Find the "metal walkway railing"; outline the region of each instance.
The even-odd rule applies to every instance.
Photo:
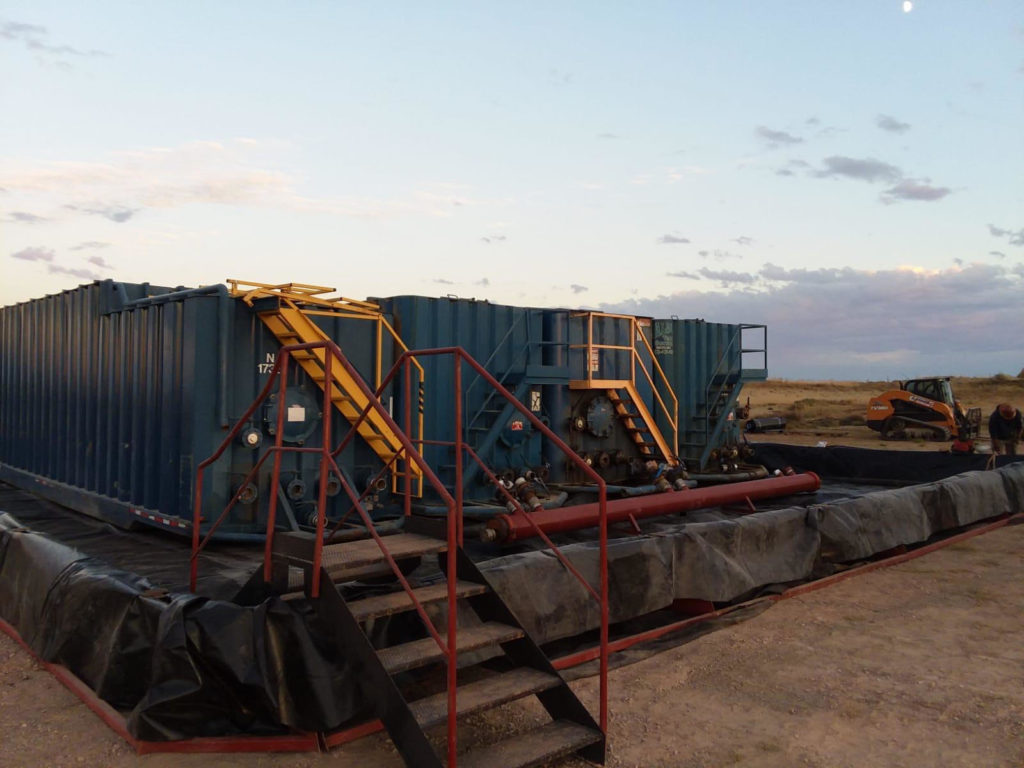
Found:
[[[309,594],[313,599],[319,597],[323,546],[342,521],[327,532],[327,484],[336,477],[370,537],[374,540],[444,658],[447,668],[448,724],[448,767],[456,767],[457,664],[458,628],[456,556],[464,541],[462,474],[464,456],[470,456],[516,508],[524,509],[463,439],[462,368],[467,365],[508,400],[539,431],[550,440],[599,488],[600,520],[600,586],[596,590],[542,531],[538,533],[565,567],[600,604],[600,703],[599,726],[604,735],[607,731],[609,590],[607,552],[607,498],[604,480],[462,348],[454,347],[404,352],[373,392],[332,340],[282,346],[263,390],[225,437],[218,449],[197,467],[189,587],[196,592],[199,556],[267,459],[273,455],[263,572],[264,580],[270,583],[282,454],[290,452],[319,454],[320,460],[316,523]],[[417,467],[447,509],[447,630],[444,636],[432,622],[394,558],[388,553],[387,537],[381,537],[361,500],[336,464],[336,458],[372,412],[386,424],[401,444],[400,454],[405,458],[403,497],[404,515],[412,514],[413,464]],[[339,366],[364,394],[366,404],[341,442],[331,449],[331,409],[325,405],[321,410],[322,443],[317,447],[283,445],[285,408],[278,409],[274,444],[260,456],[228,504],[201,536],[204,474],[225,452],[254,413],[277,387],[280,402],[286,402],[289,362],[295,354],[322,349],[324,370],[329,379],[333,366]],[[454,367],[455,441],[419,441],[452,446],[456,459],[454,497],[443,485],[404,431],[392,418],[378,397],[402,369],[405,373],[405,427],[412,425],[411,400],[412,367],[417,357],[452,355]]]
[[[647,383],[660,412],[672,431],[671,444],[665,438],[652,417],[646,427],[668,463],[677,463],[679,450],[678,399],[667,376],[661,367],[648,340],[635,316],[590,311],[571,314],[571,318],[585,321],[584,343],[569,345],[570,353],[584,351],[586,355],[584,362],[585,377],[570,380],[570,389],[602,389],[610,391],[626,390],[638,406],[644,406],[637,393],[638,372]],[[594,319],[605,319],[628,324],[630,344],[620,345],[595,342]],[[618,367],[614,378],[600,375],[605,369],[605,353],[625,353],[629,360],[629,377],[624,379]],[[659,389],[659,385],[671,403],[671,407]]]

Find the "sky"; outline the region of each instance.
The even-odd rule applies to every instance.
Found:
[[[768,326],[768,366],[771,377],[868,380],[934,375],[1016,375],[1024,366],[1024,4],[1018,0],[917,0],[676,2],[198,2],[0,1],[0,306],[26,300],[103,278],[178,287],[238,280],[322,284],[352,298],[408,294],[471,297],[515,305],[575,307]]]

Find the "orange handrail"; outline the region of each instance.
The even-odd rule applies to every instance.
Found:
[[[598,356],[602,350],[630,352],[630,369],[629,382],[635,386],[637,377],[636,372],[638,367],[650,386],[654,396],[673,432],[672,451],[678,457],[678,410],[679,406],[677,397],[666,374],[658,362],[655,354],[645,335],[640,329],[638,320],[635,316],[590,311],[586,312],[572,313],[571,317],[586,317],[586,344],[569,344],[568,349],[585,349],[587,357],[585,361],[586,381],[591,382],[595,381],[592,363],[596,351]],[[629,321],[630,325],[630,345],[605,344],[595,343],[593,339],[593,321],[595,317]],[[636,342],[638,337],[649,355],[651,363],[650,371],[641,356]],[[671,398],[672,404],[670,409],[662,396],[654,376],[655,372],[658,379]],[[599,381],[607,380],[602,377]]]

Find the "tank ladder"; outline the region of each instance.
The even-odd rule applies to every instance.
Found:
[[[637,317],[597,312],[572,313],[571,318],[582,324],[582,342],[569,345],[570,357],[578,360],[583,353],[585,376],[569,380],[569,388],[575,390],[603,390],[613,405],[617,416],[642,457],[661,460],[670,465],[678,465],[678,400],[664,372],[656,359]],[[613,325],[626,327],[630,340],[629,344],[609,344],[595,341],[595,320],[609,319]],[[659,411],[671,429],[671,441],[661,432],[655,416],[647,406],[637,388],[638,374],[647,382]],[[629,378],[607,378],[600,376],[612,362],[607,358],[618,354],[620,364],[623,356],[628,359]],[[619,365],[613,370],[620,375],[625,366]],[[662,395],[662,390],[667,394],[668,402]],[[578,365],[571,370],[579,371]]]
[[[708,377],[701,400],[695,404],[695,409],[691,416],[691,423],[684,431],[684,456],[696,468],[704,468],[711,460],[713,453],[722,441],[730,425],[738,427],[733,420],[735,406],[743,386],[747,381],[764,381],[767,377],[767,326],[755,324],[744,324],[739,326],[719,356],[715,367]],[[755,338],[760,331],[761,340],[748,347],[744,338],[744,331],[752,332]],[[760,358],[761,366],[743,368],[746,357]]]
[[[604,763],[607,720],[608,633],[607,496],[603,480],[520,402],[513,405],[600,486],[600,586],[598,592],[543,533],[539,533],[558,559],[600,604],[600,718],[596,721],[464,550],[461,485],[451,495],[412,443],[333,342],[325,341],[283,346],[265,388],[214,453],[197,468],[190,583],[196,592],[198,556],[230,511],[231,504],[205,528],[206,536],[200,541],[204,472],[220,457],[277,383],[281,402],[285,402],[290,357],[323,348],[328,375],[336,366],[345,369],[370,404],[353,425],[356,430],[373,410],[394,434],[407,458],[416,465],[449,511],[445,521],[406,516],[402,532],[382,535],[334,460],[352,436],[352,430],[332,450],[330,418],[322,418],[322,446],[285,446],[280,428],[254,469],[268,456],[274,456],[263,563],[254,573],[236,600],[249,605],[273,593],[288,598],[306,596],[328,635],[357,674],[361,694],[386,729],[405,763],[416,768],[525,768],[574,754],[597,764]],[[274,522],[282,453],[316,450],[321,462],[316,533],[277,530]],[[550,721],[530,731],[460,753],[457,741],[458,717],[491,709],[534,695],[550,716]],[[385,387],[402,368],[408,369],[415,355],[454,355],[455,362],[456,439],[453,444],[457,476],[461,476],[463,454],[480,459],[462,440],[462,365],[467,364],[511,402],[515,397],[459,347],[402,354],[378,389]],[[327,530],[326,492],[328,476],[337,477],[368,537],[332,543],[344,517]],[[380,647],[371,637],[374,619],[414,612],[421,622],[420,633]],[[348,600],[343,585],[358,580],[384,577],[396,584],[392,592]],[[407,673],[440,665],[445,681],[444,690],[423,692],[422,678],[410,687]],[[436,556],[442,580],[413,584],[407,577],[424,557]],[[427,731],[446,723],[448,736],[430,738]],[[406,509],[412,494],[411,484],[405,483]],[[444,757],[435,750],[435,743],[445,743]],[[509,495],[508,500],[524,515],[523,507]],[[478,660],[483,654],[488,662],[486,669]],[[501,483],[485,468],[493,483]]]

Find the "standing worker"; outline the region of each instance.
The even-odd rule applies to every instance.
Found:
[[[1017,454],[1017,444],[1021,439],[1024,432],[1024,418],[1019,410],[1009,403],[1002,403],[994,410],[990,417],[988,425],[993,454],[1003,454],[1013,456]]]

